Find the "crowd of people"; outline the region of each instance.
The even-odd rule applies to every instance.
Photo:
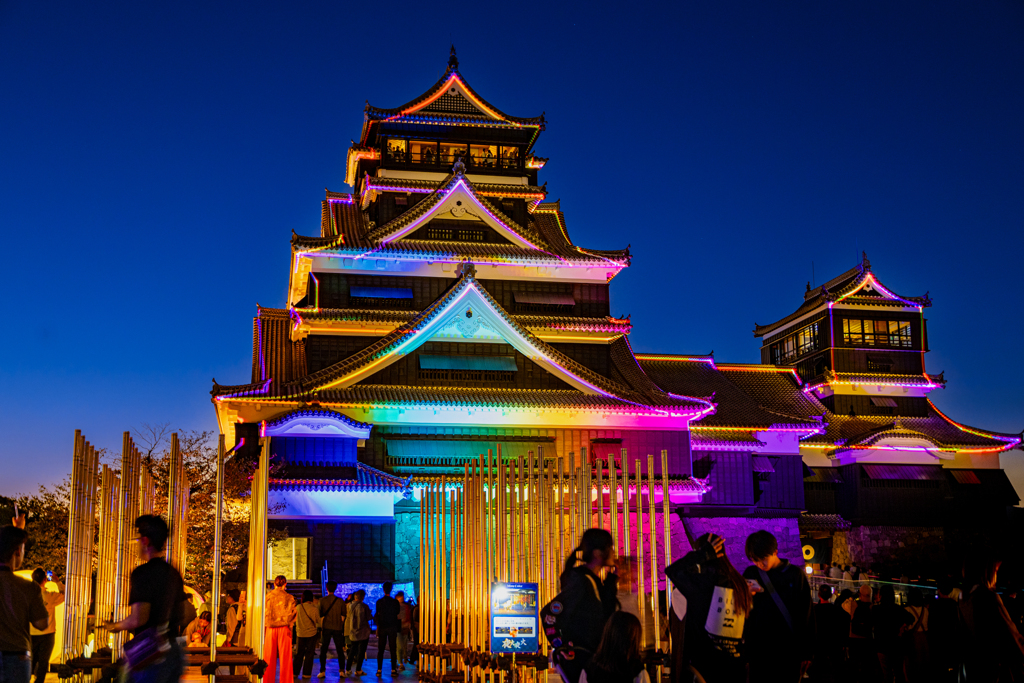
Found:
[[[665,656],[672,683],[760,683],[765,681],[863,683],[938,681],[981,683],[1024,680],[1024,639],[1021,635],[1021,609],[1015,593],[1000,596],[995,589],[1000,562],[977,555],[966,560],[960,586],[949,577],[939,582],[937,598],[926,598],[918,588],[909,590],[905,604],[898,604],[892,584],[876,590],[866,584],[834,594],[832,586],[821,584],[814,600],[804,569],[779,556],[776,538],[765,530],[747,537],[744,552],[751,564],[741,573],[730,563],[723,538],[708,533],[696,540],[695,549],[664,569],[673,588],[668,608],[662,603],[672,649]],[[565,562],[558,596],[541,612],[549,639],[558,632],[551,663],[566,683],[649,683],[653,654],[644,650],[644,629],[636,596],[645,590],[642,578],[633,593],[634,569],[630,558],[619,558],[610,532],[589,528]],[[378,677],[382,675],[387,652],[392,676],[416,661],[418,608],[386,582],[372,612],[361,589],[341,597],[333,581],[319,600],[307,589],[297,601],[287,590],[287,578],[279,575],[269,586],[265,601],[265,683],[291,683],[296,678],[311,678],[319,649],[319,678],[326,678],[329,648],[334,643],[341,677],[361,677],[370,637],[376,633]],[[130,631],[134,637],[125,645],[124,683],[174,683],[183,675],[184,647],[209,645],[223,620],[226,645],[244,643],[245,621],[238,590],[227,591],[223,615],[214,615],[205,602],[197,611],[187,598],[181,576],[163,557],[169,527],[159,516],[144,515],[135,520],[139,566],[131,573],[128,593],[129,613],[124,619],[96,624],[112,633]],[[14,574],[22,567],[27,537],[23,515],[0,531],[0,683],[42,683],[54,645],[54,610],[63,600],[63,585],[40,567],[27,580]]]
[[[777,539],[767,531],[758,531],[747,537],[744,552],[751,565],[740,574],[728,559],[724,539],[711,533],[696,539],[695,549],[664,569],[673,589],[667,614],[672,643],[668,661],[672,683],[734,683],[748,682],[877,683],[931,681],[999,682],[1024,680],[1024,643],[1016,594],[1001,597],[995,590],[999,561],[973,556],[964,564],[962,589],[948,579],[940,583],[938,598],[926,599],[921,589],[910,589],[906,605],[898,604],[891,584],[876,591],[867,585],[835,595],[831,586],[822,584],[814,600],[804,568],[779,557]],[[587,530],[565,565],[559,595],[543,612],[547,634],[557,638],[554,661],[565,683],[643,683],[648,678],[640,645],[642,628],[634,610],[628,559],[617,558],[611,534],[601,529]],[[839,579],[853,575],[854,567],[840,567]]]

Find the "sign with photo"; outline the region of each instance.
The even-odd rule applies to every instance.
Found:
[[[496,582],[491,584],[490,605],[491,653],[533,653],[539,650],[538,629],[538,586],[534,583],[514,583]]]

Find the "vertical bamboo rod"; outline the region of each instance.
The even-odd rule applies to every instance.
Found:
[[[213,564],[210,601],[213,615],[219,615],[221,578],[220,574],[221,564],[222,528],[224,481],[225,434],[219,434],[218,451],[216,465],[216,490],[214,514],[214,535]],[[211,637],[209,647],[210,663],[216,662],[217,656],[216,648],[217,644],[217,637]],[[209,683],[216,683],[216,675],[212,672],[209,676]]]
[[[610,493],[609,498],[610,530],[617,553],[620,547],[619,542],[618,507],[618,493],[617,470],[615,463],[614,455],[609,454],[608,462],[609,468]]]
[[[668,468],[668,451],[663,449],[661,453],[662,513],[664,560],[664,566],[668,567],[672,562],[670,514],[670,494]],[[666,614],[671,610],[671,603],[672,585],[666,573],[665,580]],[[666,651],[670,651],[670,639],[666,644]]]
[[[630,508],[630,499],[629,494],[630,488],[629,465],[626,448],[621,449],[621,462],[623,477],[623,508],[622,512],[623,520],[624,553],[627,558],[631,557]],[[632,576],[633,572],[631,570],[631,579],[627,586],[627,591],[632,594]]]
[[[590,461],[587,456],[587,448],[582,446],[580,450],[581,470],[581,520],[580,533],[593,526],[592,487],[592,467]]]
[[[654,650],[661,650],[660,624],[658,568],[656,523],[655,510],[655,499],[654,456],[648,453],[647,466],[648,500],[648,510],[650,542],[649,541],[650,555],[651,602]]]
[[[641,460],[637,458],[634,463],[635,467],[635,488],[636,494],[635,498],[636,512],[635,522],[637,569],[638,600],[640,620],[643,627],[643,643],[646,647],[650,635],[646,626],[646,612],[645,605],[647,601],[646,594],[643,530],[643,520]]]
[[[556,508],[558,527],[558,561],[564,561],[566,556],[565,540],[566,526],[566,522],[564,514],[565,496],[564,467],[564,458],[558,455],[557,460],[557,480],[555,490],[556,498],[555,502]]]

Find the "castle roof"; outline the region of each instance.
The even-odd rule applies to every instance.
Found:
[[[292,235],[293,253],[308,255],[322,253],[361,258],[412,258],[418,260],[470,260],[476,262],[488,262],[605,267],[620,269],[629,265],[629,249],[611,250],[585,249],[572,244],[558,202],[537,204],[526,225],[521,225],[505,214],[457,166],[456,170],[434,186],[432,191],[407,211],[381,226],[372,227],[355,205],[351,195],[325,200],[320,237]],[[452,240],[427,240],[415,238],[414,233],[434,218],[457,212],[461,215],[471,210],[505,239],[507,243],[471,243]]]
[[[869,306],[883,308],[930,307],[932,303],[928,295],[912,297],[897,295],[882,284],[871,270],[870,262],[865,254],[860,264],[827,282],[819,289],[812,289],[809,284],[804,297],[804,302],[791,314],[773,323],[766,325],[755,324],[754,333],[755,337],[762,337],[825,306],[842,302],[851,305]]]

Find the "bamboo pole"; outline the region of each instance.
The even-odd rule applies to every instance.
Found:
[[[662,506],[662,513],[664,566],[668,567],[672,562],[670,514],[670,494],[668,470],[668,451],[663,449],[661,453]],[[666,573],[665,579],[666,613],[671,609],[671,603],[672,585]],[[670,639],[666,644],[666,650],[670,652]]]
[[[608,460],[609,466],[610,495],[609,496],[610,530],[617,553],[619,550],[618,500],[618,493],[617,470],[615,463],[614,456],[610,455]]]
[[[661,650],[660,625],[660,615],[658,595],[659,591],[658,572],[658,561],[656,523],[655,511],[654,462],[654,456],[648,453],[647,468],[648,498],[648,516],[650,540],[649,544],[650,556],[651,603],[653,630],[653,640],[655,650]]]
[[[253,476],[251,499],[249,559],[246,606],[246,632],[248,643],[260,660],[264,657],[266,583],[267,579],[267,522],[269,475],[270,437],[262,437],[260,441],[261,450],[257,469]],[[258,683],[258,677],[251,676],[252,683]]]
[[[118,507],[120,484],[119,478],[107,465],[103,465],[101,477],[100,522],[98,537],[97,562],[97,574],[94,612],[98,624],[114,619],[114,590],[116,571],[117,539],[119,524]],[[109,646],[109,633],[104,629],[97,627],[94,636],[94,650]]]
[[[622,512],[623,520],[624,553],[627,558],[631,557],[630,501],[629,494],[630,486],[629,465],[626,448],[621,449],[621,463],[623,474],[623,508]],[[635,572],[630,571],[631,578],[627,586],[627,591],[632,594],[632,574]]]
[[[564,460],[560,455],[557,459],[557,479],[555,491],[556,497],[555,501],[558,527],[558,561],[564,561],[566,555],[565,540],[566,526],[566,521],[564,513],[565,501]]]
[[[646,581],[644,569],[645,565],[644,558],[643,524],[642,515],[643,510],[642,499],[642,484],[641,461],[638,457],[634,462],[635,468],[635,483],[636,499],[635,508],[636,513],[635,522],[637,569],[638,600],[640,620],[643,627],[643,645],[647,644],[649,635],[646,626]]]
[[[221,578],[222,515],[223,511],[224,481],[225,435],[220,433],[218,443],[218,451],[216,465],[216,491],[215,502],[213,563],[211,593],[211,611],[213,615],[219,615]],[[209,651],[211,664],[217,661],[217,639],[214,635],[210,640]],[[215,673],[210,673],[209,678],[209,683],[216,683]]]

